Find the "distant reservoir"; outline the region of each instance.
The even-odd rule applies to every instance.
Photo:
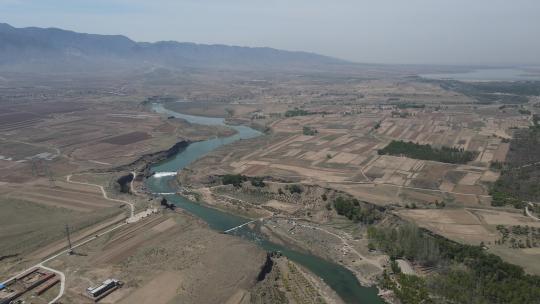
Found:
[[[421,74],[420,77],[428,79],[447,80],[472,81],[531,81],[535,80],[540,81],[540,72],[534,73],[516,68],[494,68],[490,69],[486,68],[487,69],[478,69],[466,72],[450,73]]]

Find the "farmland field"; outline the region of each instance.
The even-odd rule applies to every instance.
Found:
[[[66,248],[65,224],[70,226],[74,244],[90,238],[89,244],[77,248],[76,255],[61,255],[46,265],[65,272],[67,279],[65,302],[84,303],[80,290],[111,276],[127,283],[103,302],[126,303],[144,299],[160,301],[239,303],[251,293],[261,299],[286,299],[301,302],[299,295],[286,289],[289,282],[309,298],[341,301],[327,285],[304,268],[277,257],[269,276],[279,282],[255,282],[265,262],[265,253],[254,244],[240,238],[212,231],[201,221],[177,208],[163,207],[160,195],[151,193],[152,164],[187,148],[189,142],[209,140],[220,147],[194,161],[174,178],[175,167],[167,171],[167,184],[203,209],[206,204],[219,210],[260,220],[245,226],[246,233],[329,260],[349,272],[364,285],[378,284],[385,269],[392,269],[388,253],[375,246],[368,234],[369,229],[395,229],[413,226],[452,242],[497,255],[535,275],[540,271],[534,262],[539,257],[538,221],[512,206],[492,206],[492,187],[504,174],[504,164],[527,165],[535,146],[515,143],[535,119],[537,98],[517,106],[479,103],[473,96],[412,77],[388,78],[311,74],[287,75],[259,73],[232,73],[231,78],[191,71],[171,72],[175,80],[161,84],[161,68],[145,70],[129,79],[109,79],[105,82],[79,82],[80,87],[68,90],[42,79],[44,86],[7,88],[0,97],[0,203],[4,211],[0,216],[1,270],[7,277]],[[426,279],[442,275],[446,264],[428,265],[400,255],[400,265],[407,265],[407,272]],[[225,125],[207,126],[154,112],[155,104],[186,114],[223,118]],[[221,138],[235,133],[227,124],[247,126],[260,131],[260,136],[221,146]],[[381,154],[387,146],[401,142],[415,145]],[[516,161],[516,152],[531,151]],[[73,79],[65,79],[64,86],[73,86]],[[208,284],[224,287],[207,291]]]
[[[130,133],[124,134],[103,140],[102,142],[117,145],[127,145],[141,141],[151,138],[151,137],[148,133],[142,132],[132,132]]]

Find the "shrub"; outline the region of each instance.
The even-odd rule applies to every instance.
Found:
[[[341,197],[336,198],[334,202],[334,207],[339,215],[342,215],[355,222],[361,222],[369,224],[374,223],[380,216],[378,211],[374,207],[370,206],[366,206],[362,207],[357,199],[351,199],[345,198]]]
[[[304,126],[303,129],[303,133],[304,135],[313,136],[317,134],[318,132],[317,130],[313,128],[308,126]]]
[[[265,187],[265,184],[262,177],[254,177],[250,179],[251,185],[252,185],[256,187]]]
[[[293,185],[289,185],[285,188],[292,194],[296,193],[300,194],[304,191],[302,189],[299,185],[295,184],[291,184]]]
[[[246,179],[245,177],[239,174],[227,174],[222,177],[222,183],[223,185],[227,185],[231,184],[235,186],[235,187],[239,187]]]

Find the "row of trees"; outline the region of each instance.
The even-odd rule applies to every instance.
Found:
[[[477,156],[479,152],[471,151],[464,151],[466,150],[452,147],[443,147],[439,149],[433,147],[429,145],[423,145],[411,142],[399,141],[394,140],[384,148],[377,151],[379,155],[395,155],[399,156],[403,155],[411,158],[457,164],[463,164],[474,160]]]
[[[287,110],[284,115],[285,115],[285,117],[307,116],[308,115],[316,115],[320,114],[324,116],[324,115],[328,114],[327,112],[323,111],[316,111],[314,112],[310,111],[295,107],[295,108],[291,110]]]
[[[527,201],[536,201],[540,200],[540,128],[536,127],[532,127],[528,129],[522,129],[515,132],[510,144],[510,148],[505,162],[500,164],[496,163],[492,164],[492,166],[502,171],[499,179],[491,186],[490,193],[493,196],[492,205],[497,206],[511,205],[517,208],[524,208]]]
[[[289,117],[304,116],[314,114],[306,110],[298,108],[295,108],[291,110],[287,110],[285,113],[285,117]]]
[[[402,226],[398,229],[384,228],[376,228],[372,226],[368,228],[368,236],[373,246],[387,253],[392,259],[401,258],[405,258],[409,260],[414,260],[426,266],[434,266],[439,264],[441,255],[438,243],[436,239],[432,237],[428,237],[424,236],[422,231],[417,228],[417,226],[411,224]]]
[[[232,185],[236,187],[240,187],[242,183],[249,180],[253,186],[258,187],[263,187],[265,186],[264,179],[261,177],[250,177],[239,174],[226,174],[221,177],[222,184],[225,185]]]
[[[425,104],[407,103],[399,103],[401,104],[397,104],[397,108],[402,109],[406,109],[410,108],[417,109],[422,109],[426,107],[426,105]]]

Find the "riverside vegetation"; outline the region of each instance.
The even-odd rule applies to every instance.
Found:
[[[393,262],[392,273],[385,271],[382,277],[382,287],[392,290],[402,303],[499,303],[540,303],[540,276],[525,274],[522,268],[505,262],[497,256],[485,252],[482,246],[474,246],[459,244],[439,236],[435,236],[409,223],[398,228],[369,226],[368,235],[372,246],[388,254],[392,260],[403,258],[433,270],[424,278],[400,273],[399,267]]]

